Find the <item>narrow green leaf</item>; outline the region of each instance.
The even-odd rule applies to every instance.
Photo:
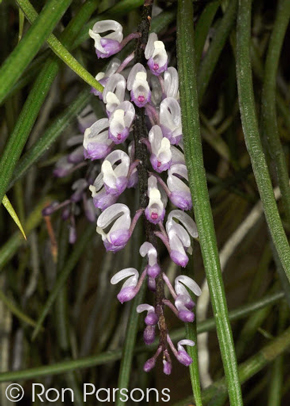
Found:
[[[251,66],[250,55],[251,17],[251,12],[252,0],[239,0],[239,9],[237,31],[237,57],[236,66],[239,100],[242,124],[246,145],[250,156],[253,169],[264,210],[267,223],[276,249],[281,263],[289,281],[290,281],[290,251],[288,243],[279,214],[275,199],[268,169],[260,138],[257,119],[256,115]]]
[[[281,198],[287,222],[290,224],[290,198],[289,173],[285,155],[280,139],[278,128],[276,106],[276,89],[277,73],[280,55],[283,43],[290,17],[290,2],[287,0],[279,0],[277,8],[277,13],[273,29],[271,36],[265,66],[262,99],[262,135],[267,143],[268,149],[270,156],[270,160],[276,168],[277,179],[281,192]]]
[[[195,35],[195,44],[196,60],[197,66],[199,65],[206,39],[209,33],[210,28],[213,20],[220,5],[220,1],[212,1],[206,5],[202,13],[199,18],[196,26]]]
[[[230,33],[234,26],[237,14],[238,4],[238,0],[231,0],[228,4],[228,6],[220,24],[216,31],[215,35],[209,48],[207,53],[200,66],[198,72],[198,77],[197,81],[198,85],[198,97],[200,102],[204,95],[220,55],[224,47]]]
[[[10,89],[21,75],[24,70],[37,53],[45,40],[54,28],[68,7],[72,0],[48,0],[36,21],[6,60],[0,69],[0,103],[4,100]]]
[[[27,324],[32,326],[35,327],[36,323],[36,322],[24,313],[23,312],[23,311],[10,300],[4,294],[0,288],[0,299],[7,307],[10,311],[15,316],[21,321],[22,321]]]
[[[48,44],[56,55],[80,77],[91,86],[98,90],[102,93],[103,87],[83,66],[72,56],[58,39],[52,34],[50,34],[47,39]],[[19,5],[31,24],[35,22],[38,17],[37,13],[31,4],[28,0],[16,0]]]
[[[15,254],[19,247],[25,243],[25,241],[20,233],[18,231],[4,244],[3,244],[0,250],[0,272],[3,268]],[[32,212],[28,217],[24,225],[27,235],[29,235],[31,231],[37,227],[40,223],[42,219],[42,209],[49,203],[53,200],[50,196],[45,197],[47,198],[41,200],[36,206]]]
[[[20,230],[25,240],[27,239],[24,230],[20,221],[14,209],[7,196],[5,195],[2,201],[2,202],[4,206],[7,210],[14,221]]]
[[[76,265],[85,248],[91,240],[95,232],[95,226],[89,225],[80,237],[75,245],[73,250],[67,262],[63,268],[58,274],[57,279],[41,312],[32,336],[32,340],[34,340],[39,332],[42,326],[42,324],[56,298],[62,287],[68,278],[70,274]]]
[[[23,31],[25,18],[24,14],[20,9],[19,12],[19,28],[18,41],[21,41],[23,35]]]
[[[55,120],[47,130],[31,147],[23,156],[19,161],[16,166],[13,176],[10,183],[9,188],[27,172],[30,167],[38,161],[45,151],[47,151],[56,139],[60,136],[71,120],[75,118],[78,113],[88,104],[91,97],[90,90],[87,88],[80,93],[75,101],[58,117]]]
[[[237,406],[243,404],[238,374],[236,358],[226,302],[226,297],[223,283],[216,239],[206,180],[206,175],[203,160],[198,109],[197,82],[196,78],[192,2],[188,0],[179,0],[177,18],[177,46],[178,64],[180,79],[180,95],[185,157],[188,170],[189,183],[191,191],[194,211],[205,270],[209,287],[213,311],[215,316],[217,332],[221,354],[228,386],[228,390],[231,404]]]

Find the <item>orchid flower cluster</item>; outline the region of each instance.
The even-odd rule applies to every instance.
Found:
[[[192,253],[191,238],[198,238],[196,226],[192,218],[185,212],[192,208],[191,194],[188,185],[188,175],[183,150],[181,115],[179,100],[178,71],[173,67],[168,67],[168,56],[163,42],[158,40],[156,33],[151,33],[143,50],[147,66],[138,62],[134,64],[134,52],[127,56],[123,62],[115,58],[111,60],[105,72],[99,72],[96,78],[104,87],[103,92],[92,89],[93,93],[104,103],[105,117],[97,119],[89,106],[79,116],[79,129],[85,134],[72,137],[69,141],[69,146],[75,148],[56,164],[55,175],[60,177],[65,176],[81,166],[93,161],[93,169],[88,170],[86,176],[73,183],[73,193],[70,199],[47,208],[45,214],[50,215],[54,210],[64,207],[63,217],[67,219],[75,204],[82,202],[89,220],[94,221],[98,212],[97,233],[101,235],[106,250],[116,252],[124,248],[129,240],[140,217],[152,225],[155,240],[157,236],[167,249],[172,261],[184,268],[188,262],[188,254]],[[119,271],[111,280],[112,285],[124,281],[117,298],[122,304],[134,298],[146,280],[150,290],[155,292],[158,280],[167,286],[175,304],[164,297],[161,304],[156,301],[155,306],[143,303],[137,307],[137,313],[146,312],[144,336],[145,345],[153,343],[157,329],[163,337],[154,356],[145,363],[144,370],[149,371],[154,367],[157,357],[162,353],[164,374],[171,374],[172,365],[169,348],[180,363],[188,366],[193,362],[183,346],[193,346],[194,342],[190,340],[180,340],[176,348],[172,342],[165,323],[165,334],[161,334],[160,320],[164,320],[163,306],[170,308],[179,319],[185,322],[192,322],[194,318],[193,309],[195,305],[189,292],[198,296],[202,293],[196,282],[187,276],[181,275],[176,278],[173,287],[167,276],[161,271],[156,245],[146,234],[146,241],[140,246],[139,254],[147,260],[147,265],[140,275],[136,268],[127,268]],[[134,33],[123,39],[123,28],[116,20],[98,21],[88,33],[94,41],[98,58],[107,58],[119,52],[130,40],[139,38],[142,33]],[[145,164],[136,152],[141,144],[148,157],[146,168],[146,207],[140,207],[133,216],[127,204],[117,202],[119,198],[129,188],[135,188],[139,184],[139,168]],[[136,140],[133,133],[138,114],[142,110],[145,116],[146,135]],[[170,202],[175,208],[166,214]],[[89,188],[92,199],[86,198],[86,192]],[[76,235],[73,231],[70,240],[74,242]],[[75,230],[72,220],[71,230]]]
[[[187,253],[191,253],[191,237],[198,238],[196,226],[191,217],[184,212],[192,208],[191,194],[187,183],[188,175],[183,150],[181,116],[179,100],[178,73],[174,67],[168,67],[168,56],[163,42],[158,40],[156,33],[150,33],[144,50],[147,66],[133,62],[134,52],[127,57],[123,62],[113,59],[105,72],[100,73],[95,77],[104,87],[103,92],[93,91],[104,102],[107,117],[98,120],[85,130],[83,143],[85,158],[92,160],[103,159],[100,172],[90,187],[95,207],[102,211],[97,220],[97,231],[101,236],[106,250],[115,252],[124,248],[131,236],[138,219],[144,214],[147,221],[159,228],[153,232],[164,243],[172,260],[178,265],[185,267],[188,261]],[[167,305],[183,322],[192,322],[194,318],[193,308],[194,304],[188,291],[198,296],[202,293],[195,281],[184,275],[176,277],[174,288],[165,274],[161,272],[156,247],[149,241],[145,241],[140,248],[140,255],[147,258],[148,264],[140,275],[136,268],[125,268],[112,277],[111,283],[115,284],[125,281],[117,297],[121,304],[134,298],[146,279],[150,290],[156,291],[156,279],[160,276],[168,287],[175,304],[164,298],[162,305]],[[136,154],[136,140],[132,141],[131,136],[138,109],[144,109],[147,122],[148,136],[137,140],[146,146],[152,170],[147,171],[147,208],[140,208],[132,217],[130,210],[125,204],[117,202],[120,195],[128,188],[136,187],[138,180],[138,168],[143,164]],[[122,26],[114,20],[97,22],[89,33],[95,44],[96,53],[99,58],[107,58],[119,52],[128,41],[128,37],[123,41]],[[137,307],[137,313],[146,312],[144,338],[145,344],[150,344],[154,341],[156,328],[159,324],[159,316],[156,307],[148,304],[142,304]],[[193,361],[182,346],[195,344],[190,340],[181,340],[175,348],[167,332],[167,342],[178,361],[187,366]],[[159,345],[156,354],[145,363],[144,370],[148,371],[152,369],[159,354],[163,352],[163,369],[166,374],[170,374],[172,365],[167,346]],[[165,210],[169,200],[176,208],[167,215]],[[138,34],[130,34],[129,39],[138,38]],[[122,145],[122,150],[117,147]]]

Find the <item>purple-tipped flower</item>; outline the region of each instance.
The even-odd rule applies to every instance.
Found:
[[[160,107],[160,125],[162,129],[163,135],[168,138],[171,144],[178,144],[182,137],[181,111],[179,103],[173,97],[168,97],[162,101]]]
[[[143,370],[146,372],[148,372],[155,367],[156,362],[156,358],[152,357],[153,358],[148,359],[145,363],[143,367]]]
[[[151,152],[150,161],[154,169],[159,173],[169,169],[171,164],[172,155],[170,142],[167,138],[163,136],[160,126],[156,125],[151,128],[148,136],[151,148]]]
[[[158,76],[167,69],[168,58],[163,41],[158,41],[158,37],[157,37],[156,33],[150,33],[147,44],[145,50],[145,56],[148,61],[148,65],[151,71],[154,75]]]
[[[155,308],[153,306],[146,304],[139,304],[136,309],[137,313],[140,313],[144,311],[147,311],[147,315],[145,319],[145,324],[148,325],[152,326],[157,324],[158,320],[158,318],[155,312]]]
[[[186,252],[191,252],[191,243],[189,234],[196,239],[198,235],[197,231],[196,226],[192,218],[188,215],[180,210],[173,210],[169,215],[166,224],[166,229],[168,237],[170,249],[170,256],[173,261],[178,265],[184,267],[187,265],[188,259]],[[183,225],[178,224],[174,219],[179,220]]]
[[[182,178],[188,181],[188,172],[186,166],[183,164],[176,164],[171,166],[168,172],[168,176],[167,183],[170,193],[169,197],[172,203],[176,206],[182,210],[190,210],[192,207],[192,202],[190,190],[188,186],[181,180]]]
[[[130,160],[128,155],[124,152],[120,150],[115,150],[108,155],[104,161],[102,165],[101,170],[103,177],[103,182],[107,193],[118,196],[124,191],[127,186],[128,182],[128,177],[127,179],[130,164]]]
[[[115,58],[110,61],[110,62],[105,72],[99,72],[95,77],[95,78],[101,85],[105,87],[106,84],[111,76],[116,72],[119,67],[121,63],[119,59]],[[92,93],[97,96],[98,96],[100,100],[103,100],[103,93],[99,91],[96,89],[92,88]]]
[[[98,218],[97,223],[97,231],[102,237],[106,250],[115,252],[120,250],[125,247],[131,235],[131,229],[130,231],[131,221],[130,212],[129,208],[125,205],[120,203],[116,203],[106,208]],[[104,230],[112,224],[114,223],[110,230],[109,230],[107,234]]]
[[[157,257],[157,251],[156,249],[152,244],[148,242],[144,242],[141,246],[139,251],[141,256],[143,257],[148,256],[148,261],[147,272],[148,276],[154,278],[159,274],[161,270],[159,264],[158,266]]]
[[[147,207],[145,210],[145,215],[148,221],[149,221],[154,224],[158,224],[161,220],[161,223],[164,219],[165,214],[165,210],[164,205],[161,198],[161,194],[158,188],[157,187],[157,180],[155,176],[151,175],[148,180],[148,190],[149,202]]]
[[[175,306],[178,311],[178,316],[182,321],[187,322],[192,322],[194,319],[194,313],[191,311],[195,305],[189,293],[186,288],[186,287],[193,292],[196,296],[200,296],[201,290],[197,283],[189,277],[184,275],[181,275],[175,278],[175,291],[177,295],[175,299]]]
[[[96,212],[92,197],[88,199],[85,196],[83,200],[84,209],[86,217],[90,222],[94,223],[96,219]]]
[[[163,360],[163,371],[166,375],[170,375],[172,371],[172,366],[171,362],[167,361],[168,360]]]
[[[130,91],[131,99],[139,108],[143,107],[150,101],[151,97],[151,93],[147,79],[147,74],[146,70],[142,64],[138,63],[134,65],[129,74],[127,82],[127,89]]]
[[[179,83],[178,74],[177,70],[173,67],[169,67],[165,73],[164,74],[164,92],[166,96],[167,97],[171,97],[177,100],[179,99]]]
[[[96,53],[99,58],[106,58],[112,55],[117,53],[121,48],[120,44],[123,39],[122,26],[117,22],[113,20],[103,20],[105,21],[100,21],[94,24],[93,29],[89,30],[89,34],[92,39],[94,39],[95,43]],[[101,38],[100,34],[105,32],[111,32]]]
[[[90,185],[89,188],[92,194],[93,202],[95,207],[104,210],[115,203],[117,202],[118,196],[107,193],[102,181],[103,177],[101,173],[96,179],[93,185]]]
[[[149,345],[153,343],[155,339],[155,326],[153,325],[147,325],[144,331],[143,335],[144,343],[147,345]]]
[[[76,202],[80,201],[88,185],[88,182],[84,179],[79,179],[73,183],[72,188],[74,191],[73,195],[71,197],[71,201]]]
[[[97,118],[93,110],[92,109],[91,105],[87,105],[77,117],[79,130],[83,133],[87,128],[91,126],[96,122]]]
[[[136,288],[138,282],[139,276],[139,272],[134,268],[127,268],[116,273],[111,279],[111,284],[116,284],[123,280],[123,279],[128,278],[122,286],[121,290],[117,296],[118,300],[122,303],[129,301],[133,298],[134,298],[138,291]]]
[[[59,178],[67,176],[70,172],[74,166],[73,163],[69,162],[68,160],[68,156],[64,156],[58,160],[53,171],[54,176],[59,177]]]
[[[106,110],[109,117],[112,113],[124,100],[126,85],[126,81],[124,77],[120,74],[118,73],[114,73],[109,79],[106,84],[104,88],[103,95],[103,99],[106,104]]]
[[[188,366],[192,363],[192,359],[185,350],[183,346],[184,345],[190,346],[194,346],[195,344],[192,340],[186,339],[179,341],[177,344],[178,351],[176,357],[180,363],[181,363],[186,366]]]
[[[115,144],[119,144],[125,141],[129,135],[131,126],[135,115],[135,111],[134,107],[132,103],[128,101],[123,101],[125,102],[120,103],[118,107],[114,110],[110,117],[109,122],[109,137]]]
[[[108,135],[109,119],[103,118],[94,123],[91,127],[87,128],[84,134],[84,138],[83,145],[85,150],[84,154],[86,159],[87,158],[92,160],[104,158],[111,150],[112,145],[112,141],[108,139]]]

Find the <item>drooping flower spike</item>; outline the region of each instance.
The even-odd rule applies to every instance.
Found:
[[[191,323],[194,319],[193,309],[195,305],[190,295],[190,291],[198,295],[200,290],[197,284],[190,278],[180,275],[175,280],[174,289],[166,275],[161,272],[154,234],[161,238],[168,250],[171,259],[177,264],[184,267],[188,261],[187,255],[191,252],[191,237],[198,237],[194,221],[183,211],[192,208],[191,196],[188,184],[188,177],[183,150],[181,115],[179,100],[178,74],[176,69],[172,67],[168,68],[168,57],[163,42],[159,41],[157,35],[151,33],[145,46],[141,45],[141,51],[147,59],[147,66],[131,61],[140,60],[138,52],[134,51],[122,61],[113,59],[105,72],[101,72],[95,77],[104,87],[103,93],[92,90],[104,103],[107,117],[97,120],[90,106],[81,116],[81,129],[84,133],[83,147],[77,138],[72,138],[70,146],[76,147],[58,165],[57,172],[67,174],[80,165],[86,165],[86,176],[82,177],[73,184],[73,194],[64,204],[64,215],[70,223],[70,240],[76,240],[74,209],[82,201],[86,214],[90,221],[94,221],[97,211],[102,210],[97,219],[97,231],[101,236],[106,250],[116,252],[124,248],[131,236],[137,221],[143,213],[145,218],[146,240],[141,246],[139,252],[142,257],[146,257],[147,264],[141,274],[134,268],[125,268],[111,278],[112,285],[124,281],[117,297],[122,304],[135,297],[146,277],[148,288],[156,294],[154,305],[142,304],[137,307],[137,312],[146,311],[144,337],[145,344],[153,343],[157,331],[160,330],[160,342],[155,355],[145,363],[144,370],[149,371],[154,367],[157,357],[162,354],[163,372],[170,375],[172,368],[169,347],[180,363],[189,366],[192,360],[185,350],[183,345],[195,345],[191,340],[181,340],[176,347],[172,344],[163,315],[163,308],[166,304],[180,320]],[[90,33],[95,42],[96,52],[99,58],[106,58],[118,52],[130,39],[139,37],[141,33],[134,33],[123,39],[122,26],[113,19],[96,23]],[[141,209],[137,210],[132,220],[128,206],[117,202],[119,197],[127,188],[134,187],[138,182],[142,191]],[[163,225],[168,198],[179,210],[173,210],[167,216],[167,223]],[[166,299],[163,289],[163,280],[169,289],[174,301]],[[98,166],[88,162],[82,163],[82,155],[91,160],[102,159]],[[89,187],[93,198],[87,198],[85,191]],[[139,131],[139,117],[145,118]],[[149,157],[145,156],[146,150],[141,142],[146,145]],[[152,172],[148,163],[150,159]],[[58,204],[56,209],[63,205]]]

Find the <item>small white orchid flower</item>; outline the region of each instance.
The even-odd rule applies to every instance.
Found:
[[[97,223],[97,231],[101,236],[107,251],[118,251],[125,247],[131,235],[131,229],[130,231],[131,221],[130,212],[129,208],[125,205],[120,203],[116,203],[106,208],[98,218]],[[104,230],[112,224],[114,223],[109,231],[105,232]]]
[[[159,222],[164,220],[165,212],[165,208],[161,198],[161,194],[157,186],[157,180],[155,176],[151,175],[148,180],[148,190],[149,202],[147,207],[145,210],[145,215],[148,221],[149,221],[154,224],[158,224]]]
[[[159,173],[169,169],[171,162],[172,157],[171,146],[170,142],[167,138],[163,136],[160,126],[154,125],[149,132],[148,136],[151,148],[151,152],[150,161],[154,169]]]
[[[185,164],[175,164],[170,167],[168,173],[167,184],[170,191],[169,197],[172,203],[176,206],[182,210],[189,210],[192,208],[192,204],[191,193],[189,187],[181,180],[182,178],[188,181],[188,172]]]
[[[118,107],[114,110],[110,117],[109,122],[109,137],[115,144],[119,144],[123,142],[128,138],[133,120],[135,116],[135,111],[134,107],[132,103],[128,101],[123,101],[125,102],[120,103]]]
[[[192,362],[193,361],[192,359],[185,350],[183,346],[185,345],[190,346],[194,346],[195,344],[192,340],[186,339],[182,340],[181,340],[177,343],[177,347],[178,351],[176,357],[180,363],[181,363],[186,366],[189,366]]]
[[[142,257],[148,256],[148,261],[147,272],[148,276],[154,278],[159,274],[161,270],[159,264],[158,266],[157,257],[157,251],[155,247],[152,244],[148,242],[144,242],[141,246],[139,252]]]
[[[192,218],[188,215],[180,210],[172,210],[169,215],[166,224],[166,230],[167,232],[170,251],[170,256],[173,261],[180,266],[185,267],[188,261],[188,256],[187,258],[186,252],[191,252],[191,243],[189,233],[192,237],[197,238],[198,236],[196,226]],[[182,225],[178,224],[174,219],[176,219],[182,223]]]
[[[166,52],[165,47],[163,42],[158,40],[156,33],[150,33],[147,44],[145,50],[145,57],[148,61],[148,65],[151,71],[154,75],[158,76],[167,69],[168,60],[168,56]]]
[[[158,320],[158,318],[155,312],[155,308],[152,306],[148,304],[139,304],[136,309],[137,313],[140,313],[144,311],[147,311],[147,315],[145,319],[145,324],[148,325],[152,326],[157,324]]]
[[[162,101],[160,105],[160,125],[162,129],[163,135],[168,138],[171,144],[178,144],[182,137],[181,111],[179,103],[173,97],[168,97]]]
[[[84,149],[84,154],[85,158],[90,158],[91,160],[100,159],[104,158],[111,150],[112,142],[108,137],[109,119],[103,118],[94,123],[93,125],[85,130],[83,143]]]
[[[130,163],[130,159],[128,155],[124,152],[120,150],[116,150],[108,154],[101,167],[101,172],[103,176],[103,182],[107,193],[118,196],[126,189],[128,182],[128,177],[127,179]]]
[[[124,77],[120,74],[119,73],[115,73],[109,78],[104,88],[103,93],[103,99],[106,104],[106,110],[108,115],[110,116],[117,107],[124,101],[126,85],[126,81]]]
[[[105,72],[99,72],[95,77],[95,78],[101,85],[105,87],[110,77],[114,74],[115,74],[121,63],[121,61],[117,58],[113,58],[110,62]],[[98,96],[100,100],[103,100],[103,92],[101,92],[96,89],[92,88],[92,93],[97,96]]]
[[[117,53],[121,48],[120,44],[123,39],[123,29],[121,25],[117,21],[111,20],[98,21],[100,22],[95,23],[92,30],[90,28],[89,33],[90,37],[95,40],[96,55],[97,53],[98,58],[106,58],[112,55]],[[103,37],[102,38],[100,34],[106,32],[111,32]]]
[[[142,64],[138,63],[134,65],[129,74],[127,82],[127,89],[130,91],[131,99],[138,107],[143,107],[150,101],[151,97],[151,93],[147,79],[147,74],[146,70]]]
[[[117,296],[118,300],[122,303],[126,302],[130,300],[137,294],[136,287],[138,282],[139,276],[139,272],[134,268],[126,268],[116,273],[111,279],[111,284],[116,284],[123,280],[123,279],[128,278],[122,286],[121,290]]]
[[[171,97],[177,100],[179,99],[179,83],[178,74],[177,70],[173,67],[169,67],[164,74],[164,92],[166,96],[167,97]]]

